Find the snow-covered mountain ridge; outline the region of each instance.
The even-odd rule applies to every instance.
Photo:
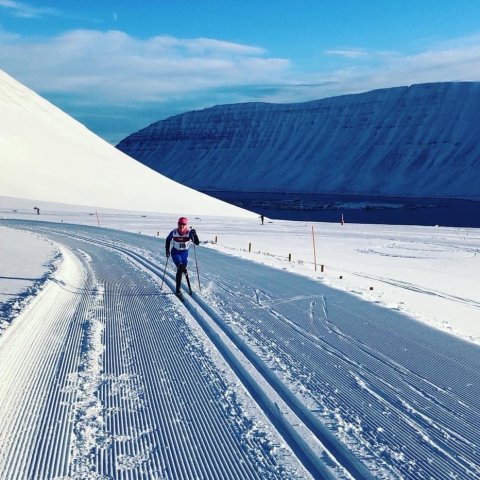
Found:
[[[237,208],[172,181],[119,151],[62,111],[0,69],[0,208],[11,202],[7,197],[32,200],[30,209],[39,201],[110,209],[168,213],[187,215],[208,215],[234,217],[256,217],[253,213]]]
[[[480,198],[480,186],[476,175],[480,168],[480,82],[451,82],[426,84],[376,90],[365,93],[335,97],[303,103],[287,104],[248,103],[216,106],[175,116],[155,123],[125,138],[116,147],[139,161],[173,179],[194,188],[239,191],[284,191],[378,195]]]

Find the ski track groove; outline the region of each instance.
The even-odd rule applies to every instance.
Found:
[[[435,398],[439,392],[444,394],[443,401],[452,405],[446,409],[448,415],[453,415],[453,428],[459,428],[455,421],[462,420],[463,426],[462,433],[469,434],[469,438],[474,442],[476,432],[468,423],[464,421],[463,417],[469,414],[476,412],[478,418],[478,412],[473,405],[476,405],[474,392],[472,388],[472,395],[467,397],[463,396],[463,400],[472,401],[471,405],[465,404],[459,404],[455,396],[454,392],[447,390],[429,381],[405,367],[397,368],[401,364],[385,361],[387,357],[382,354],[375,355],[374,349],[368,349],[359,341],[344,335],[338,329],[336,332],[334,326],[330,321],[329,330],[343,338],[339,341],[351,342],[355,343],[355,347],[374,358],[378,355],[377,359],[384,368],[376,373],[372,370],[370,378],[370,382],[374,384],[376,376],[378,376],[390,374],[389,369],[393,371],[393,377],[395,380],[395,373],[401,373],[402,382],[409,388],[412,384],[415,388],[415,382],[420,382],[417,392],[421,392],[430,389],[431,393],[431,397]],[[415,475],[422,471],[428,471],[438,478],[443,478],[445,471],[428,461],[429,447],[435,442],[419,428],[414,427],[416,420],[417,420],[411,410],[405,418],[412,419],[411,423],[405,422],[395,426],[399,432],[403,432],[402,437],[407,439],[411,437],[412,433],[421,439],[420,447],[428,447],[419,449],[423,452],[419,455],[415,450],[419,445],[418,441],[413,442],[406,441],[401,455],[408,453],[412,460],[409,462],[398,462],[401,463],[406,463],[406,466],[401,466],[399,472],[409,478],[415,478]],[[267,309],[272,317],[278,319],[283,317],[274,308],[270,308],[271,305],[277,307],[281,304],[286,304],[291,301],[288,299],[277,299],[271,298],[264,292],[258,289],[253,294],[243,293],[244,289],[243,285],[233,282],[229,285],[222,281],[220,286],[225,293],[231,293],[232,297],[241,299],[244,302],[250,300],[251,303],[260,305],[263,310]],[[467,459],[461,461],[462,465],[457,465],[457,475],[470,475],[474,472],[478,472],[478,467],[475,462],[475,457],[472,458],[472,448],[465,450],[457,445],[459,451],[466,454]],[[335,411],[339,404],[351,404],[356,411],[362,411],[362,401],[358,402],[352,402],[352,395],[347,392],[341,395],[337,392],[333,392],[332,398],[337,397],[336,401],[329,404],[330,411]],[[255,305],[249,307],[252,309],[244,315],[239,314],[238,310],[249,310],[245,307],[241,307],[230,301],[223,302],[230,305],[234,304],[237,310],[233,312],[237,317],[241,317],[243,322],[253,317],[257,314]],[[315,355],[307,355],[307,359],[300,359],[309,365],[308,370],[311,372],[319,371],[319,358],[315,351]],[[293,355],[300,345],[298,344],[291,349],[292,345],[282,346],[281,350],[275,349],[276,345],[269,342],[268,347],[270,350],[274,349],[275,354],[279,355],[290,350],[294,350]],[[322,385],[321,379],[312,377],[307,385],[311,392],[321,391]],[[383,411],[377,409],[375,415],[366,414],[362,420],[366,420],[366,424],[375,425],[377,419],[382,417]],[[337,360],[345,362],[351,366],[355,367],[358,362],[363,369],[362,363],[365,359],[357,360],[344,355],[338,355]],[[383,439],[383,443],[395,445],[400,443],[394,437],[386,435],[389,430],[385,424],[382,433]],[[398,398],[391,396],[388,404],[390,409],[389,415],[391,416],[393,411],[403,412],[399,407]],[[370,441],[374,444],[377,440],[377,435],[370,432],[364,433],[364,438]],[[461,358],[454,358],[453,361],[459,360],[459,367],[466,366],[473,371],[475,367],[467,363]],[[338,348],[327,343],[328,347],[327,350],[328,355],[336,355]],[[337,368],[339,374],[342,379],[342,383],[347,384],[349,380],[348,376],[342,375],[342,369]],[[412,402],[412,404],[425,402],[425,396],[420,393],[417,400]],[[465,407],[466,412],[462,412],[459,418],[455,411],[460,406]],[[308,339],[314,344],[320,340],[320,336],[315,331],[314,339]],[[442,435],[448,433],[447,429],[439,429],[438,436],[441,440]],[[393,336],[396,343],[400,343],[402,339],[396,332]],[[356,314],[357,318],[356,320],[368,325],[368,321]],[[278,324],[273,324],[270,329],[269,333],[271,334],[278,328]],[[428,411],[432,407],[428,403],[424,404],[424,411]],[[256,341],[265,344],[268,340],[256,338]],[[294,364],[291,359],[296,357],[289,357],[284,361]],[[465,374],[464,381],[470,380],[470,371],[468,377],[466,372]],[[280,336],[277,330],[275,335],[280,338],[286,336],[286,334]],[[345,410],[344,415],[349,419],[349,413]],[[462,436],[458,434],[457,438],[463,442]],[[442,419],[442,414],[435,417],[440,420]],[[470,470],[464,466],[470,464],[471,468]],[[218,278],[213,278],[214,283],[218,282]],[[313,357],[316,361],[314,363],[310,361]],[[352,312],[346,311],[345,313],[351,315]],[[326,311],[326,303],[324,306],[324,314]],[[404,411],[409,409],[403,405]],[[412,469],[412,462],[416,463]],[[342,308],[340,304],[335,306]],[[470,447],[476,443],[470,443]],[[305,299],[312,297],[304,296]],[[439,401],[433,403],[441,404]],[[467,439],[466,445],[470,442]],[[317,381],[312,383],[312,379]],[[264,333],[265,328],[261,329]],[[428,434],[432,435],[431,430]],[[295,318],[294,314],[291,318]],[[464,371],[461,369],[462,375]]]
[[[212,285],[204,294],[210,305],[245,340],[291,389],[304,398],[305,404],[370,467],[377,478],[435,478],[480,478],[478,455],[480,420],[478,382],[480,363],[463,343],[458,351],[445,353],[429,338],[411,338],[409,325],[400,331],[394,323],[380,321],[322,294],[321,285],[302,294],[293,289],[289,298],[272,286],[252,289],[242,268],[231,275],[208,258],[202,266],[204,281]],[[103,382],[99,389],[106,413],[106,431],[132,440],[118,441],[111,437],[109,449],[99,449],[101,472],[108,474],[115,465],[116,478],[144,478],[155,473],[157,479],[188,478],[244,478],[276,478],[270,464],[261,475],[256,473],[243,447],[229,457],[230,449],[240,448],[234,440],[237,426],[227,421],[225,415],[205,390],[181,388],[177,372],[191,372],[195,369],[179,351],[188,349],[188,332],[181,335],[173,329],[156,330],[156,322],[182,323],[176,308],[163,296],[163,310],[158,311],[158,299],[126,278],[106,285],[105,307],[114,320],[106,323],[105,343],[115,348],[105,349]],[[74,426],[66,420],[55,430],[51,426],[51,417],[61,420],[75,403],[74,394],[58,388],[50,397],[42,415],[37,395],[48,390],[47,383],[75,369],[78,356],[75,346],[81,332],[77,331],[64,346],[68,361],[63,362],[63,370],[54,374],[41,355],[29,350],[29,355],[40,367],[28,380],[33,384],[17,410],[42,418],[42,427],[50,428],[41,445],[66,451],[65,439]],[[26,435],[14,430],[23,440],[9,450],[9,459],[0,454],[0,464],[10,465],[9,473],[21,471],[30,475],[42,473],[38,478],[60,476],[71,460],[68,453],[63,453],[54,464],[48,464],[48,452],[28,466],[28,451],[38,434],[33,427]],[[158,241],[143,238],[133,245],[133,234],[125,234],[113,241],[109,234],[98,235],[94,229],[84,229],[85,241],[112,243],[110,251],[119,246],[147,256],[152,261],[162,262]],[[108,384],[123,376],[132,395],[123,398],[111,392]],[[172,362],[157,363],[163,350],[179,355],[173,369]],[[117,306],[118,296],[131,296],[129,313]],[[141,315],[139,297],[147,295],[153,306]],[[209,442],[226,430],[231,430],[228,444]],[[20,428],[28,423],[25,418],[8,420],[9,428]],[[135,341],[145,346],[145,354],[132,356]],[[188,448],[188,442],[204,446],[201,454]],[[62,344],[49,346],[49,354],[54,358]],[[447,370],[449,377],[438,371],[439,361]],[[367,335],[374,327],[377,331],[374,341]],[[190,422],[194,418],[202,428],[195,430]],[[135,468],[126,468],[129,459],[138,464]],[[115,463],[126,454],[121,470]],[[82,308],[84,313],[89,309],[87,297]],[[123,315],[133,320],[122,325]],[[225,457],[221,463],[215,460],[219,455]],[[57,226],[50,230],[57,233],[62,229]],[[65,227],[65,236],[73,233]],[[180,458],[171,454],[180,451]],[[103,272],[107,279],[113,276]]]
[[[423,437],[429,445],[441,452],[442,450],[443,437],[454,437],[453,445],[459,453],[464,454],[467,458],[459,457],[459,461],[449,456],[448,451],[445,455],[457,471],[457,475],[477,475],[480,471],[478,467],[475,463],[475,447],[474,439],[478,437],[476,429],[467,423],[463,417],[471,418],[472,413],[476,419],[476,424],[479,424],[478,413],[478,409],[472,406],[475,405],[473,391],[471,396],[465,395],[462,397],[472,401],[472,405],[461,404],[454,393],[438,387],[410,370],[405,368],[400,369],[388,362],[386,357],[379,353],[378,356],[373,354],[371,349],[369,349],[360,342],[343,335],[344,340],[350,341],[354,340],[355,346],[360,348],[365,353],[384,364],[384,368],[383,372],[386,376],[390,373],[387,369],[397,370],[403,383],[403,389],[397,387],[389,386],[396,391],[402,390],[405,388],[410,388],[417,393],[418,399],[414,401],[421,409],[433,411],[431,404],[438,408],[435,417],[440,423],[439,427],[435,426],[434,421],[428,421],[429,417],[421,414],[412,407],[408,407],[408,402],[402,405],[403,409],[408,411],[409,415],[405,417],[405,422],[408,424],[407,419],[411,422],[404,430],[405,438],[408,438],[408,430],[416,430],[417,435]],[[257,314],[254,307],[249,308],[245,306],[245,311],[244,315],[239,314],[237,306],[233,307],[230,313],[227,306],[232,304],[231,300],[213,299],[217,304],[217,307],[226,314],[238,329],[238,317],[243,318],[243,324],[252,321],[252,325]],[[265,293],[256,288],[253,297],[260,308],[269,310],[268,313],[273,317],[291,325],[292,321],[284,317],[268,306],[273,304],[277,306],[287,304],[288,300],[280,299],[276,302],[268,297]],[[337,357],[341,361],[352,367],[357,367],[357,361],[351,359],[347,356],[338,354],[337,348],[325,341],[319,336],[307,335],[308,340],[315,344],[322,345],[326,352]],[[225,292],[232,292],[232,297],[237,298],[241,298],[244,303],[250,296],[241,292],[242,286],[234,283],[229,286],[221,281],[219,287]],[[270,342],[268,346],[269,351],[274,350],[276,355],[283,356],[283,362],[287,364],[293,365],[291,357],[287,358],[285,354],[290,348],[287,343],[292,340],[287,340],[286,344],[278,350],[275,344]],[[423,464],[427,471],[432,471],[439,478],[444,478],[445,472],[430,465],[426,466],[421,455],[416,455],[412,446],[412,455],[419,464]],[[270,341],[258,335],[256,327],[252,327],[247,334],[258,345],[265,345]],[[311,354],[300,360],[309,365],[308,371],[319,371],[319,364],[310,363],[312,359],[316,359],[316,354]],[[391,395],[387,403],[390,409],[395,409],[402,414],[402,410],[395,406],[402,403],[398,396]],[[466,381],[474,371],[474,367],[463,361],[459,361],[460,367],[467,367],[467,371],[463,368],[464,380]],[[424,432],[423,427],[414,427],[423,421],[427,427],[433,427],[439,432],[429,432],[434,438],[434,440],[430,439]],[[321,382],[317,378],[317,386],[310,381],[307,386],[311,392],[317,391],[321,389]],[[364,419],[368,420],[368,423],[375,424],[375,420],[381,416],[382,411],[378,411],[373,418],[364,413]],[[312,303],[310,301],[310,311],[307,310],[305,316],[309,317],[310,329],[312,326],[313,311],[311,311]],[[462,435],[458,434],[453,434],[455,428],[458,428],[459,420],[463,425]],[[441,391],[447,398],[440,401],[436,401],[435,394]],[[372,371],[368,373],[370,382],[375,383],[377,374]],[[422,395],[422,389],[431,388],[435,389],[430,396],[426,395]],[[443,421],[443,414],[446,412],[453,419],[448,424],[449,418],[445,419],[446,425],[442,425]],[[280,327],[276,324],[275,329],[277,339],[282,336],[279,332]],[[463,407],[464,412],[457,412],[454,410],[459,408],[459,404]],[[345,404],[352,403],[352,399],[345,398]],[[323,308],[326,318],[328,315],[325,303]],[[332,333],[336,333],[342,336],[338,330],[330,329]],[[305,335],[306,331],[300,332],[298,328],[294,329],[302,335]],[[361,411],[361,404],[357,404],[356,410]],[[413,376],[413,385],[406,380],[412,380],[409,375]],[[404,469],[402,474],[408,475],[410,472]],[[220,280],[209,278],[216,284]],[[265,325],[262,325],[261,333],[265,332]],[[310,299],[309,295],[305,295],[304,300]],[[331,404],[330,409],[336,408],[335,404]],[[360,363],[360,370],[366,368]],[[445,406],[443,402],[450,403],[450,406]],[[415,383],[420,383],[420,387],[416,387]],[[398,427],[401,432],[403,424]],[[272,326],[270,333],[275,330]],[[430,404],[424,400],[428,400],[432,403]],[[453,359],[454,364],[458,359]],[[277,367],[273,363],[272,368]],[[390,442],[395,441],[391,437]],[[453,446],[449,446],[445,451]],[[295,351],[298,344],[293,350]]]
[[[356,367],[357,361],[354,360],[340,354],[336,350],[336,348],[326,342],[317,336],[318,346],[325,349],[326,353],[331,355],[335,355],[337,359],[342,361],[351,367]],[[306,362],[309,366],[308,371],[318,371],[318,361],[317,364],[317,368],[315,368],[315,364],[311,361],[316,362],[316,355],[317,354],[313,353],[304,358],[302,362]],[[258,336],[255,330],[251,334],[256,342],[265,343],[265,339]],[[316,386],[311,384],[311,379],[310,382],[309,387],[311,391],[319,390],[321,385],[320,380],[321,379],[317,379],[318,385]],[[381,415],[380,411],[372,418],[367,417],[369,416],[364,416],[364,419],[370,420],[369,424],[370,423],[374,424],[376,419]],[[276,354],[281,355],[283,351],[288,351],[289,347],[285,345],[280,349],[275,351]],[[459,474],[466,473],[463,468],[467,468],[467,465],[458,465]],[[255,313],[249,312],[247,311],[244,318],[255,318]],[[276,318],[280,318],[283,317],[276,312],[270,311],[269,313]],[[389,407],[393,408],[398,401],[397,399],[393,401],[388,403]],[[279,330],[280,326],[276,326],[277,337],[281,337]],[[315,345],[315,339],[306,337],[306,339],[312,342],[312,345]],[[368,380],[372,382],[376,379],[371,371],[371,378]],[[442,478],[443,473],[440,470],[438,473],[438,478]],[[466,424],[465,427],[473,433],[473,429]],[[475,458],[470,458],[471,466],[473,463]],[[422,460],[417,456],[416,461],[421,462]],[[361,404],[357,405],[357,409],[361,409]],[[335,408],[334,403],[330,407],[331,409]],[[470,408],[470,413],[474,412],[473,408]],[[445,433],[445,431],[440,430],[441,435]],[[401,430],[402,425],[401,424],[397,427]],[[470,448],[469,455],[473,454]],[[233,287],[237,292],[238,292],[238,288]],[[478,467],[474,469],[478,473]],[[338,375],[342,376],[341,370]],[[349,403],[352,403],[352,399],[350,399]],[[449,413],[454,413],[452,409]],[[464,451],[461,447],[459,451]],[[433,470],[430,466],[428,470]],[[408,438],[407,434],[405,431],[406,438]],[[403,472],[404,474],[408,474],[408,472]],[[346,382],[347,378],[342,381]],[[419,399],[423,399],[421,395]],[[412,418],[411,414],[408,418]],[[441,415],[437,418],[441,419]],[[272,343],[269,347],[272,348]],[[265,306],[259,305],[263,308]],[[478,412],[476,412],[477,416],[478,418]],[[260,297],[256,294],[257,298]],[[227,304],[230,302],[224,302]],[[456,464],[456,461],[452,462]],[[286,319],[281,319],[284,321]],[[262,332],[265,330],[263,328]],[[235,295],[238,296],[238,293]],[[225,308],[225,305],[222,306]],[[295,347],[293,350],[295,351]],[[344,400],[348,400],[347,398]],[[461,438],[460,436],[457,438]],[[337,396],[338,399],[338,393]]]
[[[86,305],[76,311],[77,321],[69,324],[76,327],[76,335],[68,335],[68,343],[52,341],[49,345],[63,349],[62,353],[52,352],[52,362],[37,358],[32,360],[38,367],[32,374],[33,378],[50,386],[49,400],[38,398],[40,388],[34,382],[30,389],[29,406],[19,408],[29,417],[37,417],[30,404],[43,404],[46,410],[39,423],[52,433],[51,417],[63,419],[57,434],[23,436],[25,447],[20,451],[12,449],[11,473],[18,476],[19,470],[25,478],[105,478],[113,474],[116,479],[155,478],[161,479],[220,478],[244,479],[283,478],[282,470],[253,436],[239,440],[243,427],[226,414],[215,398],[215,393],[204,377],[206,368],[217,378],[221,378],[209,362],[202,366],[191,355],[191,328],[165,295],[158,293],[158,287],[150,281],[150,287],[156,293],[144,295],[142,286],[129,279],[129,272],[120,279],[110,267],[121,255],[114,253],[103,257],[102,267],[96,271],[97,279],[93,278],[94,286],[74,288],[67,284],[55,285],[65,291],[71,291],[74,298],[81,297]],[[80,373],[87,373],[87,397],[78,399],[76,388]],[[85,341],[93,322],[101,322],[103,329],[96,340]],[[101,427],[86,432],[77,446],[81,429],[89,426],[90,414]],[[35,460],[28,471],[19,463],[29,458],[32,444],[36,445]],[[51,319],[62,317],[68,326],[69,316],[54,309],[49,314]],[[145,305],[138,300],[141,296],[153,305],[145,310]],[[79,455],[84,447],[89,447],[90,454]],[[50,456],[44,448],[48,443],[54,456]],[[64,414],[60,405],[61,401],[70,412]],[[89,250],[89,255],[95,257],[95,248]],[[63,459],[58,464],[51,459],[55,457]],[[138,345],[142,345],[142,355],[138,355]],[[157,381],[163,373],[166,382]],[[104,289],[98,297],[98,285]],[[94,397],[98,405],[88,403]],[[26,423],[17,419],[17,427]],[[92,263],[98,265],[98,259],[93,258]],[[93,359],[87,356],[93,352]]]

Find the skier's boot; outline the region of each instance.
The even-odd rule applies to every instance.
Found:
[[[176,294],[177,298],[183,302],[184,300],[184,299],[183,295],[181,291],[177,291]]]
[[[181,291],[181,290],[182,270],[182,268],[181,270],[182,265],[178,265],[177,267],[176,278],[176,294],[178,298],[183,299],[183,297]]]

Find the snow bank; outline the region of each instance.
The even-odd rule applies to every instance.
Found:
[[[60,254],[57,248],[50,242],[28,232],[18,231],[0,226],[0,334],[43,287],[46,281],[56,269]]]

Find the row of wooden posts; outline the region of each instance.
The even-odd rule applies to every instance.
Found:
[[[313,225],[312,226],[312,240],[313,244],[314,260],[314,266],[316,272],[317,270],[316,250],[315,239],[315,233]],[[320,268],[320,272],[324,272],[325,268],[325,264],[320,264],[318,267]],[[250,242],[249,241],[248,252],[252,252],[252,243]],[[288,256],[289,263],[292,259],[292,255],[290,252]],[[218,242],[218,236],[215,236],[215,244],[219,243]],[[372,291],[374,289],[371,285],[368,289]],[[339,279],[343,279],[343,275],[339,275]],[[157,236],[159,236],[161,232],[157,232]]]
[[[315,232],[313,224],[311,228],[312,230],[312,241],[313,245],[314,265],[315,271],[317,271],[316,245],[315,240]],[[324,272],[325,267],[323,264],[319,264],[320,272]],[[248,252],[252,252],[252,244],[250,241],[248,247]],[[290,262],[292,260],[292,256],[290,252],[288,256],[288,261]],[[218,240],[218,236],[215,236],[215,244],[217,244]],[[343,275],[339,275],[339,279],[343,279]],[[373,286],[369,286],[369,290],[373,290]],[[343,224],[343,215],[342,217],[342,226]]]
[[[313,246],[314,262],[314,266],[316,272],[317,270],[317,262],[316,253],[315,236],[314,227],[312,224],[312,238]],[[253,243],[249,242],[248,247],[248,252],[252,252],[252,244]],[[288,260],[290,263],[292,259],[292,255],[290,252],[288,255]],[[319,267],[321,272],[324,272],[324,266],[322,263]],[[215,236],[215,244],[217,244],[218,240],[218,236]]]

